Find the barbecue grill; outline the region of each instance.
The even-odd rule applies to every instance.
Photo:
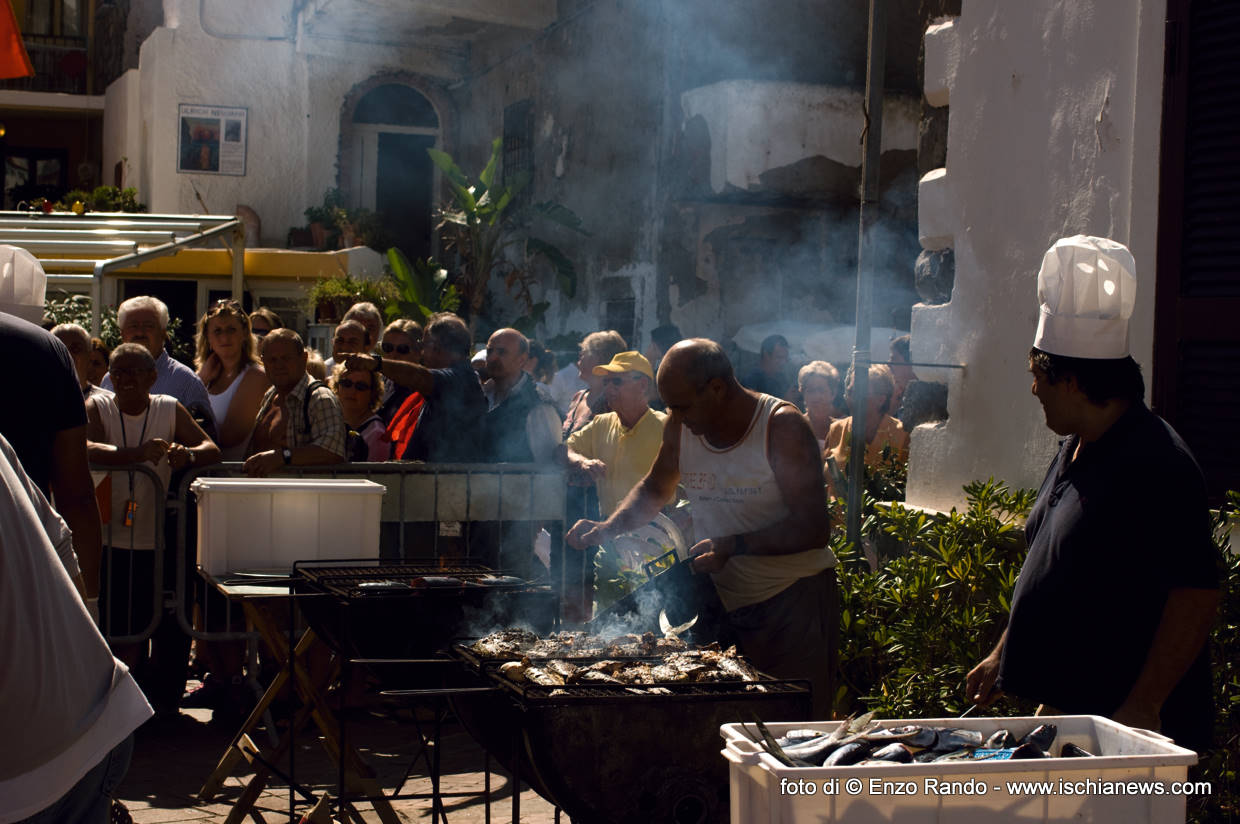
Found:
[[[550,632],[558,620],[558,599],[552,588],[474,563],[446,564],[437,559],[404,563],[371,564],[319,562],[294,564],[293,578],[301,609],[315,632],[341,654],[354,658],[412,658],[432,656],[462,636],[520,622],[539,632]]]
[[[808,721],[811,711],[809,688],[804,682],[771,679],[647,685],[578,684],[550,686],[514,682],[497,671],[506,658],[482,658],[458,643],[451,653],[476,675],[496,687],[496,693],[459,695],[451,700],[457,716],[470,734],[508,769],[575,820],[604,823],[641,821],[692,824],[728,821],[729,782],[727,766],[719,757],[719,729],[722,724],[754,718]],[[604,660],[603,656],[558,656],[578,664]],[[642,656],[629,659],[653,661],[663,658]]]

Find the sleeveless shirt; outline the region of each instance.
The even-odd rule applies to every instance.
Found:
[[[111,523],[103,528],[105,544],[124,549],[153,549],[155,545],[155,507],[165,507],[165,500],[159,499],[148,475],[136,471],[132,473],[123,470],[112,472]],[[171,396],[151,394],[147,412],[134,416],[121,413],[113,398],[96,399],[108,444],[133,447],[157,437],[173,443],[175,434],[177,400]],[[155,472],[166,489],[171,476],[171,468],[166,455],[156,464],[145,464]],[[136,502],[134,525],[131,529],[124,526],[125,508],[130,498]]]
[[[788,402],[760,393],[756,411],[744,436],[737,443],[719,450],[685,428],[681,432],[679,464],[681,481],[691,502],[694,533],[697,541],[756,531],[783,520],[789,513],[770,466],[768,440],[770,418],[774,411]],[[816,547],[793,553],[777,555],[744,554],[730,558],[721,571],[711,575],[720,598],[728,612],[772,598],[799,579],[817,574],[835,565],[836,561],[828,547]]]
[[[234,397],[246,374],[253,368],[253,364],[247,364],[224,391],[217,394],[207,393],[214,418],[218,429],[222,430],[227,413]],[[221,459],[225,461],[235,461],[244,460],[246,451],[249,444],[248,436],[239,443],[229,448],[221,447]]]

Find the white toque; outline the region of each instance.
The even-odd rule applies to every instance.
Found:
[[[1046,252],[1038,275],[1037,292],[1040,307],[1040,316],[1033,346],[1054,355],[1091,359],[1118,359],[1129,355],[1128,328],[1136,297],[1135,261],[1127,247],[1110,239],[1078,235],[1059,240]]]
[[[30,252],[16,246],[0,245],[0,311],[17,316],[36,324],[40,323],[43,318],[46,288],[46,275],[40,263]]]

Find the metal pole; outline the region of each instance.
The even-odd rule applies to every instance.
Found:
[[[872,229],[877,217],[881,147],[886,35],[886,0],[870,0],[869,11],[865,108],[865,126],[862,136],[863,150],[859,226],[856,313],[856,333],[852,363],[854,378],[851,408],[852,426],[848,466],[847,539],[855,544],[860,542],[862,483],[864,468],[868,371],[871,360],[870,346],[871,328],[873,237]]]

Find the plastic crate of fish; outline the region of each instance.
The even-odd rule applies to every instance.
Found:
[[[773,755],[754,723],[729,723],[720,728],[730,772],[730,811],[732,824],[870,824],[877,821],[910,824],[991,824],[995,821],[1042,822],[1122,822],[1126,824],[1164,824],[1185,821],[1187,768],[1197,762],[1197,755],[1152,732],[1134,729],[1094,715],[964,719],[903,719],[882,721],[862,748],[831,761],[841,739],[857,737],[839,722],[773,723],[765,725],[792,766]],[[1035,735],[1041,752],[1030,758],[1012,757],[1017,745],[1038,728],[1053,725],[1053,736],[1046,740],[1047,728]],[[824,756],[834,766],[809,766]],[[896,756],[898,760],[882,760],[883,747]]]

